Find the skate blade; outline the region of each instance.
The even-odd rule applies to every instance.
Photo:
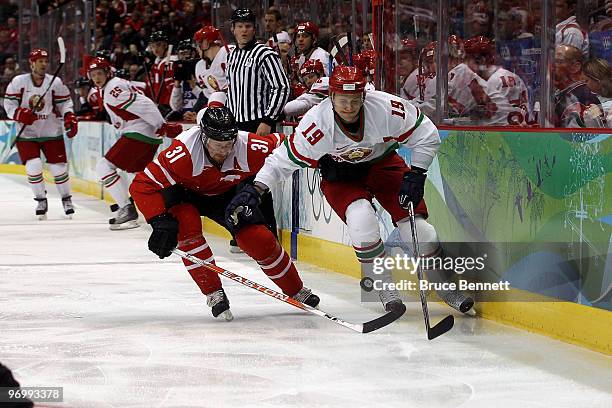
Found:
[[[65,216],[66,218],[71,220],[72,218],[73,220],[73,215],[71,212],[70,214],[66,214]]]
[[[233,315],[229,309],[219,314],[216,318],[217,320],[226,321],[228,322],[233,320],[234,319]]]
[[[47,215],[45,214],[41,214],[43,215],[37,215],[38,220],[47,220]]]
[[[238,254],[240,253],[244,253],[244,252],[240,247],[236,246],[230,246],[229,252],[232,253]]]
[[[109,229],[112,230],[123,230],[136,228],[140,226],[140,224],[136,221],[129,221],[124,223],[118,224],[110,224]]]
[[[464,313],[464,314],[468,316],[475,317],[477,316],[476,310],[475,311],[474,306]]]

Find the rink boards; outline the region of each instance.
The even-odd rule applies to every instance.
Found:
[[[488,279],[508,280],[514,289],[477,301],[478,311],[483,317],[507,323],[608,354],[612,354],[612,320],[610,314],[612,275],[611,235],[612,213],[610,195],[612,159],[610,134],[590,132],[578,133],[559,130],[510,132],[502,129],[494,131],[441,129],[442,144],[439,154],[429,171],[426,197],[431,223],[435,226],[443,243],[468,242],[478,251],[484,242],[487,248],[495,247],[506,254],[489,273]],[[360,270],[343,223],[331,209],[321,192],[318,171],[306,168],[274,190],[276,211],[283,245],[299,260],[359,278]],[[118,137],[112,125],[96,122],[80,122],[78,136],[67,141],[67,152],[71,165],[71,181],[74,189],[102,199],[106,199],[95,174],[95,163]],[[0,172],[25,173],[14,150],[8,151],[9,142],[14,133],[12,122],[0,122]],[[382,237],[392,247],[397,245],[393,226],[387,213],[377,205]],[[566,243],[568,248],[580,248],[580,255],[565,253],[558,244],[554,249],[547,247],[547,242]],[[223,235],[223,230],[211,222],[203,220],[204,230]],[[409,162],[410,152],[402,148],[399,153]],[[578,264],[577,269],[567,268],[568,264]]]

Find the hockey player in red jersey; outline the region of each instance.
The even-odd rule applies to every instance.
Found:
[[[132,84],[126,80],[112,76],[110,65],[104,58],[96,57],[90,63],[88,69],[88,75],[98,89],[104,107],[110,117],[112,125],[120,132],[121,136],[97,163],[96,170],[106,189],[118,205],[112,207],[118,214],[109,220],[111,230],[129,229],[138,227],[136,210],[129,198],[127,187],[121,177],[117,172],[118,168],[131,173],[142,171],[153,158],[164,136],[172,138],[178,135],[182,130],[181,124],[166,123],[153,102],[143,94]]]
[[[292,174],[294,170],[306,167],[319,167],[322,178],[321,190],[336,213],[345,223],[363,273],[370,274],[376,258],[385,257],[385,251],[375,210],[371,202],[375,197],[397,225],[403,241],[412,242],[408,210],[410,201],[415,209],[421,257],[442,257],[442,250],[434,227],[426,221],[428,215],[423,196],[427,170],[436,155],[440,142],[437,128],[422,112],[407,101],[391,94],[374,90],[366,91],[366,80],[362,72],[355,67],[338,66],[334,69],[329,81],[330,97],[308,111],[288,140],[269,157],[251,185],[233,199],[226,211],[227,220],[248,223],[257,207],[261,194],[265,194],[271,186]],[[466,313],[473,306],[473,300],[457,291],[439,291],[439,295],[451,306]],[[378,295],[387,312],[404,308],[397,290],[379,290]],[[428,270],[428,278],[433,281],[447,281],[452,277],[444,271]],[[410,166],[395,152],[402,144],[412,149]]]
[[[244,225],[226,222],[225,214],[227,205],[233,197],[242,195],[245,189],[251,187],[252,178],[263,165],[265,160],[284,139],[282,134],[260,136],[238,130],[233,116],[229,109],[223,106],[206,108],[198,125],[184,132],[134,179],[130,191],[138,207],[153,228],[148,244],[150,250],[162,258],[169,256],[173,248],[177,247],[210,263],[214,263],[213,253],[202,234],[200,216],[206,216],[227,229],[234,235],[240,248],[258,262],[263,272],[288,295],[315,308],[320,299],[304,286],[290,257],[278,242],[270,228],[276,223],[267,218],[257,209],[251,214],[254,222]],[[183,260],[188,271],[202,292],[206,297],[214,317],[229,320],[233,318],[229,306],[229,302],[217,274],[187,260]],[[272,194],[266,194],[261,197],[262,208],[272,209]]]
[[[144,92],[152,101],[161,106],[164,111],[169,109],[169,105],[174,82],[173,77],[174,76],[172,64],[168,55],[168,37],[163,31],[157,31],[152,33],[149,39],[151,50],[156,57],[150,71],[150,84],[147,80],[147,87]]]
[[[21,129],[25,127],[15,143],[21,160],[25,166],[29,184],[33,191],[37,205],[35,212],[39,219],[45,219],[48,208],[41,156],[43,152],[57,188],[61,196],[65,214],[69,216],[75,212],[71,200],[68,166],[63,136],[63,129],[70,139],[77,134],[78,122],[73,110],[73,105],[68,89],[59,77],[54,78],[46,72],[48,64],[48,52],[43,49],[33,49],[29,56],[31,73],[19,75],[13,78],[7,87],[4,99],[4,106],[7,114],[17,122]]]

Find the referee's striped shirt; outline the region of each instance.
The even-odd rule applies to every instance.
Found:
[[[254,40],[241,49],[237,46],[229,53],[227,61],[227,68],[228,90],[227,105],[235,117],[238,123],[258,120],[272,125],[280,116],[285,105],[288,101],[290,93],[290,86],[288,78],[283,68],[278,54],[266,45],[258,43]]]

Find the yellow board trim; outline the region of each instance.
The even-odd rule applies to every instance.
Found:
[[[478,316],[540,334],[612,356],[612,312],[570,302],[548,301],[540,301],[476,302],[476,309]],[[352,247],[302,234],[298,234],[298,260],[307,263],[355,278],[360,279],[360,267]],[[213,234],[222,232],[224,236],[229,238],[229,234],[223,228],[208,220],[203,222],[204,231]],[[291,232],[283,229],[280,236],[284,248],[290,252]],[[533,294],[514,289],[505,295],[516,300],[523,292],[530,300],[536,298]],[[536,299],[548,299],[542,296]]]
[[[608,355],[612,355],[612,315],[610,311],[568,302],[551,301],[509,302],[477,302],[477,310],[479,316],[587,348]],[[302,234],[298,234],[298,257],[301,261],[359,279],[360,275],[360,267],[352,247]],[[99,183],[71,178],[72,190],[96,197],[100,197],[101,187]],[[231,236],[225,229],[209,219],[202,218],[203,231],[229,239]],[[4,173],[25,175],[25,165],[0,164],[0,173]],[[286,250],[290,251],[291,233],[284,229],[280,234],[281,242]],[[514,299],[521,291],[513,289],[509,295]],[[51,182],[52,178],[45,172],[45,178]],[[533,294],[528,295],[533,298]]]

